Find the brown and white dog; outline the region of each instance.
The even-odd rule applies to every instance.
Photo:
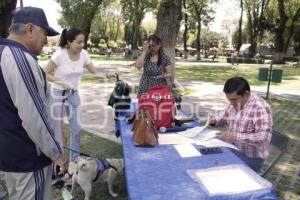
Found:
[[[71,193],[74,191],[76,183],[78,184],[85,193],[85,200],[89,200],[91,194],[92,186],[92,182],[103,182],[108,184],[109,193],[112,197],[116,197],[119,195],[113,191],[113,187],[115,183],[117,175],[122,175],[124,167],[123,159],[99,159],[87,157],[84,158],[80,157],[77,162],[69,162],[68,174],[70,175],[65,175],[65,180],[67,179],[66,176],[71,176],[72,182],[72,188]]]

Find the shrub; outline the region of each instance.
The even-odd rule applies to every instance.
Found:
[[[112,48],[116,48],[117,47],[117,43],[114,41],[110,40],[109,42],[108,40],[107,46]]]
[[[117,46],[120,48],[125,48],[126,46],[126,42],[124,41],[118,40],[117,42]]]

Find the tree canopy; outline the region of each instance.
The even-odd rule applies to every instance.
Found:
[[[106,1],[104,0],[85,0],[87,1],[79,0],[56,0],[60,5],[62,9],[61,13],[63,17],[59,22],[59,24],[63,27],[67,28],[71,27],[75,27],[79,28],[84,32],[86,36],[86,40],[87,40],[90,33],[91,25],[94,18],[96,14],[100,9],[105,7]]]

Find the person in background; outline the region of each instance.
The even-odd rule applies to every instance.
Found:
[[[261,169],[263,162],[269,155],[269,148],[272,132],[272,112],[270,107],[266,101],[260,97],[251,93],[249,83],[242,77],[234,77],[227,80],[223,90],[230,103],[223,113],[219,116],[211,117],[210,121],[210,125],[215,126],[219,126],[228,125],[228,131],[219,136],[219,138],[236,146],[240,151],[234,150],[232,151],[256,172],[257,172]]]
[[[171,70],[171,63],[169,57],[163,52],[163,48],[161,43],[161,39],[155,35],[150,35],[147,40],[144,42],[142,54],[138,58],[135,67],[138,69],[143,69],[143,74],[140,80],[138,93],[137,96],[138,98],[150,88],[157,85],[167,85],[167,79],[170,79],[172,75]]]
[[[110,58],[112,53],[112,51],[111,47],[108,47],[107,50],[107,57]]]
[[[45,74],[38,63],[37,55],[40,54],[43,47],[47,42],[47,36],[54,36],[60,34],[49,26],[43,9],[32,7],[24,7],[13,12],[12,23],[9,29],[9,35],[7,39],[0,38],[0,104],[0,171],[4,171],[7,189],[11,200],[51,200],[52,163],[54,162],[59,166],[61,171],[66,171],[68,163],[66,158],[63,154],[63,149],[62,142],[53,129],[53,122],[49,112],[51,100],[50,95],[49,86],[46,81]]]
[[[85,68],[96,78],[103,79],[106,77],[101,74],[98,74],[93,64],[87,51],[83,48],[85,44],[85,37],[82,31],[77,28],[70,28],[69,30],[65,29],[62,32],[60,37],[59,48],[52,56],[45,69],[47,75],[47,79],[51,82],[53,82],[52,94],[56,101],[56,105],[53,110],[54,116],[56,120],[55,127],[56,131],[61,133],[63,136],[63,126],[61,122],[64,112],[62,108],[64,104],[64,109],[68,119],[70,128],[70,160],[74,160],[79,155],[80,149],[80,114],[79,109],[80,103],[79,90],[78,92],[80,78],[83,73]],[[117,75],[116,73],[107,73],[106,78],[113,77]],[[65,138],[65,145],[67,143]]]
[[[235,50],[233,50],[231,54],[231,63],[233,66],[236,62],[237,66],[239,64],[238,61],[238,52]]]

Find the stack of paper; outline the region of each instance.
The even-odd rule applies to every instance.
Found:
[[[192,140],[192,139],[184,137],[180,135],[175,133],[176,134],[160,134],[158,139],[158,143],[161,145],[180,144],[187,144],[194,143],[196,142]]]
[[[174,145],[174,146],[178,153],[182,158],[192,157],[196,157],[201,156],[201,153],[191,144],[177,144],[179,145]]]
[[[249,168],[242,165],[230,165],[226,166],[220,167],[215,167],[207,169],[189,170],[187,171],[190,176],[196,181],[200,184],[201,188],[210,196],[223,195],[228,195],[244,193],[264,189],[271,188],[272,184],[261,177]]]

